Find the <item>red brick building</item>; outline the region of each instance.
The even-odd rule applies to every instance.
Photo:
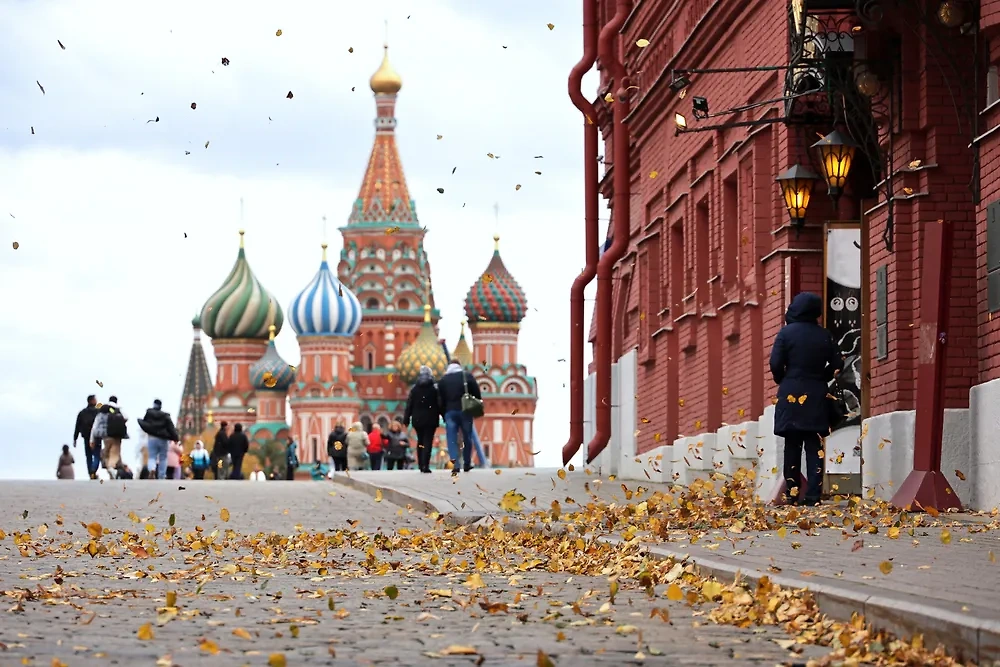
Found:
[[[998,86],[1000,0],[948,0],[692,0],[688,2],[597,0],[596,30],[611,26],[597,62],[601,88],[591,110],[603,140],[604,172],[596,177],[611,212],[605,255],[612,264],[610,335],[603,339],[596,317],[588,338],[595,351],[590,378],[575,390],[584,397],[584,450],[605,407],[611,414],[611,447],[599,459],[627,476],[659,475],[683,481],[693,474],[757,461],[762,478],[780,457],[781,443],[770,434],[770,407],[777,398],[767,365],[770,348],[792,295],[811,290],[825,297],[825,319],[847,358],[846,382],[857,418],[827,444],[828,471],[863,477],[865,486],[888,498],[912,466],[916,375],[921,349],[920,275],[935,250],[923,242],[927,227],[945,219],[952,230],[950,313],[941,347],[946,352],[944,470],[964,502],[992,508],[1000,499],[995,438],[1000,390],[989,383],[1000,378],[1000,326],[991,315],[1000,308],[1000,176],[990,168],[1000,157]],[[776,178],[814,175],[807,201],[809,179],[798,181],[802,210],[791,216]],[[600,396],[601,351],[608,345],[615,396]],[[853,157],[836,199],[827,194],[839,154]],[[629,149],[614,151],[617,105]],[[623,249],[609,242],[620,234],[628,237]],[[617,59],[628,79],[615,73]]]

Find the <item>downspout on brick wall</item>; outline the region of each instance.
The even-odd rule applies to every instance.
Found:
[[[612,343],[612,282],[614,266],[624,254],[629,243],[630,205],[629,134],[625,120],[629,112],[628,93],[629,82],[625,68],[619,57],[614,41],[631,11],[632,0],[618,0],[616,14],[602,30],[599,39],[599,55],[601,62],[608,67],[616,88],[613,106],[613,178],[613,206],[614,232],[612,244],[600,258],[597,270],[597,296],[595,310],[597,325],[595,348],[596,400],[596,433],[588,445],[586,460],[589,464],[605,449],[611,437]]]
[[[569,76],[568,89],[570,99],[583,116],[584,132],[585,228],[585,268],[572,284],[570,298],[570,428],[569,439],[562,449],[563,465],[567,465],[583,444],[584,396],[584,290],[596,276],[600,251],[598,214],[599,216],[598,166],[599,132],[596,109],[582,92],[582,78],[596,64],[598,35],[597,12],[597,0],[583,0],[583,55],[579,62],[573,67]]]

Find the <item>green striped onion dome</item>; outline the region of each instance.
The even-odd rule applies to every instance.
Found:
[[[421,366],[428,365],[436,381],[442,377],[448,365],[448,359],[435,333],[430,316],[431,306],[424,305],[425,312],[424,323],[420,333],[414,342],[405,348],[398,357],[396,365],[400,379],[407,384],[412,384],[416,381]]]
[[[200,314],[201,328],[211,339],[234,339],[243,338],[268,340],[269,328],[273,324],[279,332],[285,319],[277,301],[262,285],[252,271],[246,259],[243,241],[244,230],[240,230],[240,248],[236,262],[224,283],[206,302]]]
[[[467,316],[471,322],[519,323],[525,316],[527,308],[527,302],[525,293],[504,265],[499,252],[499,236],[494,236],[495,248],[492,258],[479,280],[471,287],[467,295],[465,309]]]

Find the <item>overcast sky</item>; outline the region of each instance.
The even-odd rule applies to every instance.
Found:
[[[347,222],[371,148],[375,107],[368,80],[380,63],[387,19],[391,61],[404,80],[397,104],[399,149],[426,238],[442,334],[455,346],[466,292],[490,260],[493,233],[500,232],[503,260],[528,294],[529,310],[520,335],[520,356],[541,387],[534,431],[538,465],[556,465],[567,434],[568,388],[568,296],[570,283],[583,267],[581,121],[566,94],[568,72],[581,54],[580,6],[576,1],[494,3],[440,0],[359,3],[242,1],[138,3],[132,1],[0,0],[0,12],[9,28],[0,42],[0,95],[4,108],[0,129],[0,299],[5,311],[0,346],[5,379],[0,388],[0,478],[53,478],[60,445],[69,443],[76,414],[88,394],[117,394],[127,415],[138,418],[156,397],[176,415],[191,345],[191,318],[226,277],[237,255],[239,227],[245,227],[248,262],[285,309],[318,269],[325,214],[331,249],[343,246],[337,228]],[[288,363],[299,363],[295,335],[286,324],[276,344]],[[82,447],[77,450],[77,476],[85,476]],[[133,459],[134,440],[123,449]]]

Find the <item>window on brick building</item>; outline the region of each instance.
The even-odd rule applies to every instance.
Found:
[[[722,241],[723,256],[721,269],[725,287],[733,287],[738,281],[738,259],[740,250],[739,241],[739,215],[738,188],[736,175],[735,173],[723,182]]]
[[[986,107],[990,106],[1000,101],[1000,73],[997,66],[993,65],[988,68],[986,80]]]
[[[696,284],[693,289],[701,290],[699,301],[705,303],[709,295],[707,285],[710,278],[709,263],[711,252],[709,208],[707,198],[696,205],[695,230],[695,256]]]
[[[670,250],[669,266],[671,277],[670,282],[671,288],[671,297],[669,302],[675,309],[674,318],[679,317],[682,300],[688,292],[687,275],[685,264],[685,246],[683,219],[673,222],[670,231]]]

